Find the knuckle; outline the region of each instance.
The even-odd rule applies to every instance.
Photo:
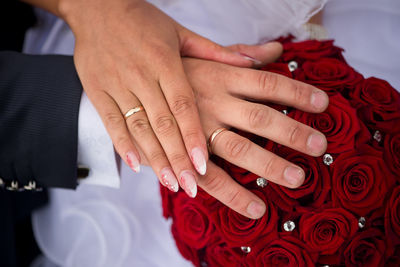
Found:
[[[268,109],[262,108],[257,106],[251,109],[248,115],[249,126],[253,129],[257,129],[261,127],[260,126],[267,124],[267,125],[270,124],[270,119],[271,121],[270,115],[270,111],[269,113]]]
[[[177,116],[183,114],[188,111],[192,108],[194,104],[192,99],[190,97],[186,96],[176,96],[172,104],[171,110],[173,114]]]
[[[175,122],[172,116],[168,115],[164,115],[157,117],[157,118],[155,122],[155,130],[157,133],[167,135],[172,134],[175,130]]]
[[[173,154],[169,157],[169,161],[170,161],[172,166],[177,165],[183,165],[181,164],[185,161],[186,157],[186,154],[176,153],[177,154]]]
[[[221,192],[225,192],[226,183],[225,179],[221,179],[221,176],[219,172],[217,172],[210,174],[205,174],[207,175],[201,177],[201,181],[200,179],[203,188],[207,191],[215,195],[220,193]]]
[[[111,129],[120,127],[124,122],[123,118],[122,118],[121,114],[114,112],[109,112],[104,115],[104,117],[106,126],[107,126]]]
[[[270,96],[277,94],[278,86],[278,76],[275,74],[268,72],[261,72],[260,71],[258,80],[259,84],[259,87],[262,92],[262,93],[267,94],[267,97]]]
[[[226,201],[226,205],[232,207],[242,206],[243,204],[243,199],[242,195],[243,195],[240,190],[234,190],[227,195],[229,196]]]
[[[142,118],[135,118],[130,120],[129,119],[128,125],[132,132],[136,134],[141,134],[147,132],[151,127],[149,123],[146,119]]]
[[[156,162],[160,162],[164,161],[166,157],[165,156],[164,151],[160,150],[154,150],[156,151],[152,151],[149,155],[149,157],[148,157],[150,162],[154,163]]]
[[[289,144],[293,146],[294,145],[296,144],[301,132],[301,130],[298,124],[297,123],[295,124],[289,128],[288,135]]]
[[[295,103],[303,103],[304,101],[305,93],[302,87],[296,82],[297,83],[293,83],[292,87],[294,99]]]
[[[226,142],[225,149],[225,150],[231,158],[238,158],[242,157],[246,155],[250,148],[251,143],[248,140],[240,138],[235,138],[235,137],[230,139]]]
[[[270,157],[272,158],[269,158],[264,166],[264,177],[267,179],[271,177],[273,175],[274,171],[274,166],[276,163],[276,158],[274,157]]]

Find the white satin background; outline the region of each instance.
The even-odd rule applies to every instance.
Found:
[[[91,167],[91,176],[75,190],[50,189],[51,204],[36,212],[32,217],[35,236],[46,258],[39,259],[33,266],[161,266],[192,266],[179,255],[169,230],[170,223],[162,218],[158,182],[156,177],[150,168],[144,167],[140,174],[135,174],[124,164],[116,160],[111,142],[98,116],[89,100],[83,94],[79,119],[79,138],[78,161]],[[302,39],[307,35],[301,31],[301,25],[326,1],[270,0],[153,0],[152,2],[186,27],[223,45],[227,45],[239,42],[250,44],[272,39],[290,32]],[[400,49],[392,41],[398,42],[397,37],[381,40],[371,35],[371,27],[363,27],[365,21],[371,21],[371,17],[364,14],[366,2],[372,3],[368,14],[372,13],[377,24],[370,22],[369,26],[389,25],[389,36],[397,31],[399,15],[389,16],[398,5],[397,0],[381,1],[387,9],[376,9],[372,0],[346,1],[334,0],[328,4],[324,18],[328,31],[347,51],[345,55],[351,64],[363,73],[371,73],[386,78],[380,74],[398,73],[398,62],[389,55],[398,55]],[[28,33],[25,45],[25,52],[37,54],[72,54],[74,43],[73,35],[69,29],[61,20],[42,12],[39,26]],[[345,23],[345,18],[351,21],[359,21],[351,27]],[[391,83],[399,83],[399,77],[394,74]],[[352,13],[346,11],[351,1],[354,6]],[[364,42],[363,53],[358,53],[360,48],[358,44]],[[374,34],[379,37],[382,30],[378,28]],[[372,43],[380,44],[378,51]],[[366,59],[370,64],[363,65]],[[354,41],[348,37],[354,37]]]

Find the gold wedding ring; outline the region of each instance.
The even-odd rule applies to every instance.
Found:
[[[135,107],[127,111],[124,116],[125,118],[126,119],[135,114],[136,113],[141,112],[139,111],[144,111],[144,107],[141,105],[136,107]]]
[[[221,132],[226,131],[227,131],[227,129],[223,127],[219,128],[213,131],[209,138],[207,143],[209,152],[210,152],[211,155],[212,153],[212,144],[215,139]]]

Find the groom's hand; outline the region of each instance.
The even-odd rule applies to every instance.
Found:
[[[323,112],[328,105],[329,100],[327,95],[322,91],[310,85],[287,78],[281,75],[268,72],[230,66],[209,61],[188,58],[183,61],[185,69],[195,93],[203,128],[207,137],[220,127],[234,127],[266,138],[312,156],[321,156],[325,151],[328,144],[324,135],[308,126],[302,124],[267,106],[248,101],[246,99],[274,102],[294,107],[303,111],[315,113]],[[236,165],[248,170],[275,183],[292,188],[300,186],[304,180],[304,171],[299,167],[253,143],[249,140],[230,131],[224,131],[217,135],[211,145],[213,153]],[[252,218],[259,218],[265,213],[265,206],[261,199],[237,183],[215,164],[209,162],[207,174],[199,178],[198,182],[199,186],[226,205],[245,216]]]

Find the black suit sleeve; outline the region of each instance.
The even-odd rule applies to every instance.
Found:
[[[8,182],[17,181],[20,187],[34,181],[41,187],[54,187],[75,188],[77,176],[77,153],[78,115],[82,88],[74,66],[72,56],[41,56],[25,55],[14,52],[0,52],[0,178]]]

